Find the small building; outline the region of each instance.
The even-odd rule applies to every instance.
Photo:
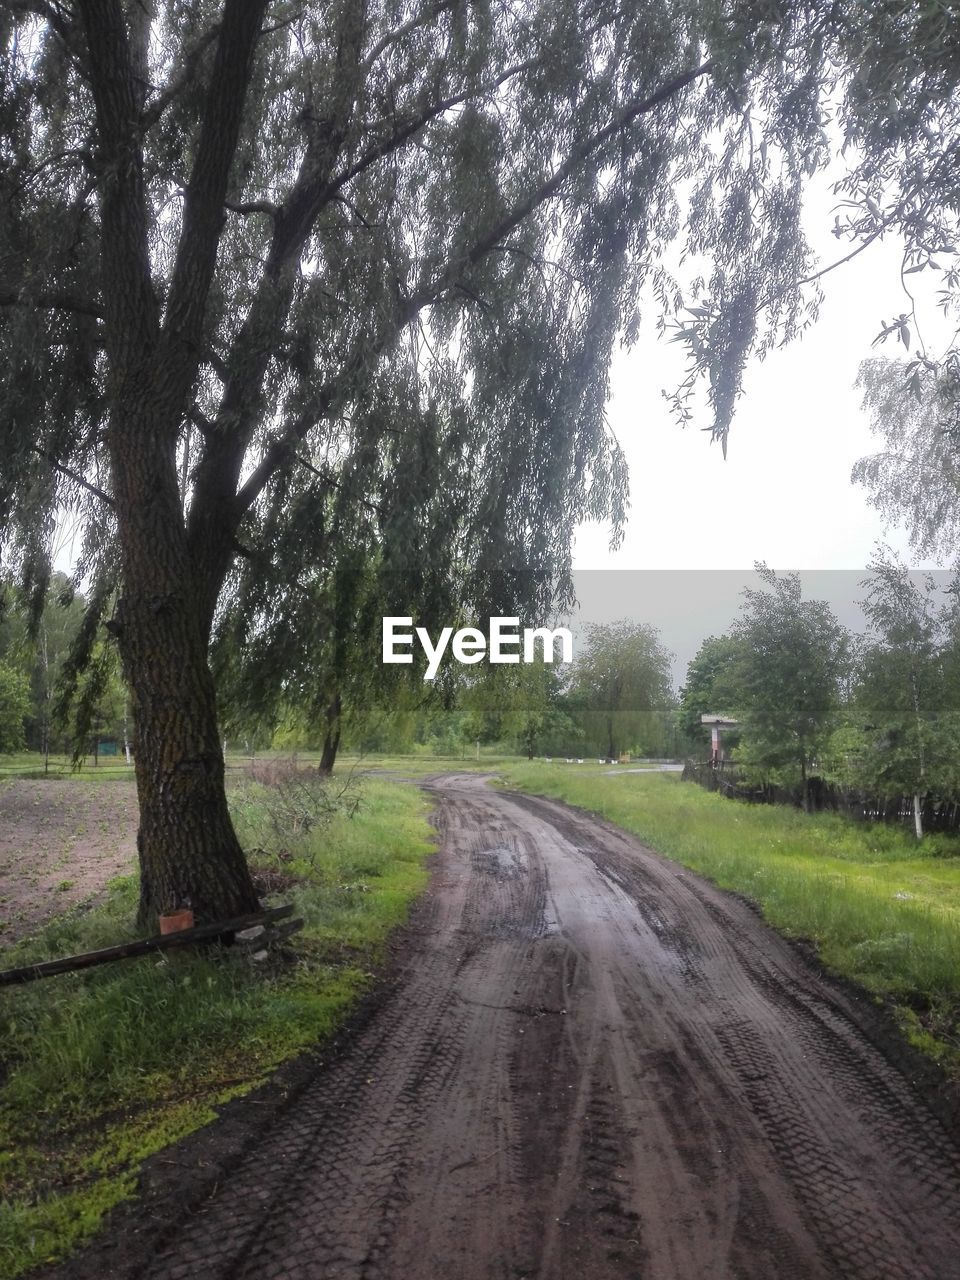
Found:
[[[723,733],[733,731],[739,728],[739,722],[734,719],[714,714],[701,714],[701,723],[711,728],[711,748],[710,761],[716,765],[722,763],[726,758],[723,741]]]

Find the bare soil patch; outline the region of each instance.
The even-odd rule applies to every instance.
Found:
[[[136,854],[137,802],[133,779],[112,779],[103,783],[76,779],[12,779],[0,782],[0,949],[33,933],[51,919],[100,896],[110,878],[133,869]]]

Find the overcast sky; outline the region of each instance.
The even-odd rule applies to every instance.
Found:
[[[910,307],[899,286],[899,243],[881,240],[823,280],[825,299],[818,323],[799,341],[749,366],[729,441],[728,460],[695,425],[684,430],[675,425],[660,392],[679,383],[683,369],[683,346],[656,339],[652,309],[644,335],[630,352],[620,352],[613,369],[609,419],[630,463],[631,509],[625,540],[617,552],[609,552],[608,531],[592,525],[581,528],[575,547],[576,568],[744,569],[761,559],[777,569],[863,569],[877,540],[884,540],[916,564],[935,567],[910,556],[905,531],[885,528],[860,487],[849,482],[855,460],[878,449],[854,386],[860,361],[869,355],[906,353],[891,340],[878,349],[870,347],[883,321]],[[842,257],[852,246],[829,235],[835,200],[824,181],[807,202],[808,234],[826,262]],[[925,273],[910,280],[929,281],[929,301],[920,316],[928,343],[946,330],[932,302],[933,274]]]

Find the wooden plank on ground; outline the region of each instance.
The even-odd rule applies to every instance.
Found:
[[[21,967],[0,971],[0,986],[19,984],[68,972],[75,971],[157,951],[162,951],[216,938],[291,915],[294,909],[293,903],[237,917],[227,921],[202,925],[173,933],[135,940],[107,948]]]

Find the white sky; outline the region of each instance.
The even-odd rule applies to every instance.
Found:
[[[917,567],[943,567],[911,557],[904,529],[886,529],[862,487],[849,483],[854,461],[878,448],[854,387],[860,360],[876,354],[906,355],[892,338],[876,349],[870,346],[884,321],[911,307],[899,284],[900,252],[896,240],[879,241],[822,280],[825,298],[817,324],[799,341],[748,367],[724,462],[720,448],[694,425],[684,430],[676,426],[660,390],[679,384],[683,372],[684,347],[657,340],[652,310],[646,331],[631,352],[620,352],[613,367],[609,420],[626,454],[630,472],[631,508],[625,539],[616,553],[608,550],[609,531],[595,525],[581,527],[575,542],[576,569],[748,569],[759,559],[778,569],[864,569],[878,540],[886,542]],[[808,234],[826,263],[842,257],[853,245],[830,236],[835,200],[824,185],[808,202]],[[920,315],[928,344],[947,328],[933,305],[926,305]],[[937,283],[932,272],[910,277],[912,282],[929,280],[928,295]]]

